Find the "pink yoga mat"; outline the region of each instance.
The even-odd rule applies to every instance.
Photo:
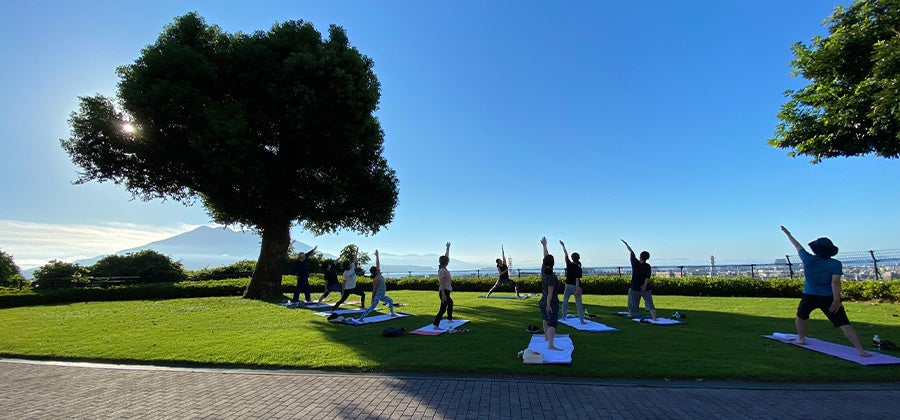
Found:
[[[764,335],[763,337],[789,344],[802,348],[818,352],[836,357],[862,365],[887,365],[900,364],[900,358],[867,350],[873,356],[869,357],[863,357],[859,356],[854,348],[850,346],[833,343],[809,337],[806,338],[806,345],[800,345],[791,341],[798,337],[794,334],[779,333],[777,332],[770,335]]]

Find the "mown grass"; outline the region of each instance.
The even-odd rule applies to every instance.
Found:
[[[560,326],[560,332],[571,334],[575,347],[572,366],[524,365],[515,354],[526,347],[530,338],[524,327],[540,322],[536,298],[515,300],[477,298],[484,293],[455,292],[455,319],[470,319],[469,333],[428,337],[407,334],[398,338],[381,338],[381,330],[390,326],[414,329],[430,323],[439,305],[436,292],[402,291],[388,292],[412,317],[357,327],[330,323],[306,309],[289,310],[270,302],[229,297],[77,303],[0,309],[0,354],[6,356],[179,365],[203,365],[369,371],[513,374],[528,374],[608,378],[699,379],[829,382],[834,381],[896,381],[900,376],[900,366],[866,367],[762,338],[763,334],[794,331],[793,316],[798,299],[655,296],[661,317],[678,310],[688,314],[685,325],[665,327],[640,324],[611,314],[624,308],[625,296],[585,295],[587,311],[599,315],[595,320],[622,330],[614,333],[587,333]],[[874,333],[900,343],[900,304],[844,302],[852,322],[867,345]],[[809,326],[809,336],[845,344],[844,336],[819,313],[814,313]]]

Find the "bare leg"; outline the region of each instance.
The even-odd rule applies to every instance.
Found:
[[[549,327],[546,331],[547,338],[548,344],[548,349],[550,350],[554,350],[559,351],[563,349],[559,348],[558,348],[554,346],[554,341],[556,329],[553,327]]]
[[[806,344],[805,340],[806,332],[806,320],[796,317],[795,322],[798,337],[795,342],[802,345]]]
[[[850,324],[848,324],[840,327],[840,328],[849,341],[853,344],[857,351],[859,355],[863,357],[868,357],[872,355],[865,351],[862,347],[856,331]]]
[[[649,310],[649,311],[653,320],[656,320],[657,318],[656,310],[654,309]]]

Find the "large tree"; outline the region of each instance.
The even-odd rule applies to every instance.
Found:
[[[228,34],[192,12],[167,25],[155,43],[146,47],[134,63],[116,69],[120,79],[116,101],[100,95],[80,98],[80,108],[70,116],[71,137],[61,140],[62,146],[81,169],[76,183],[95,181],[117,183],[141,199],[173,199],[190,205],[199,198],[215,222],[256,228],[262,236],[261,252],[245,297],[258,298],[281,295],[281,267],[290,245],[290,227],[296,223],[318,235],[343,228],[372,235],[392,220],[398,196],[396,175],[382,156],[384,134],[375,115],[380,96],[380,86],[374,73],[372,60],[350,45],[344,29],[331,25],[327,41],[310,23],[299,21],[279,22],[266,32]]]
[[[14,261],[13,257],[0,249],[0,285],[4,285],[8,283],[12,280],[21,277],[20,269]]]
[[[848,7],[837,7],[825,23],[829,25],[828,36],[815,36],[809,45],[798,42],[792,46],[795,57],[792,63],[794,76],[802,76],[811,82],[800,90],[788,90],[785,94],[790,100],[782,106],[778,116],[780,120],[774,137],[767,142],[772,146],[791,149],[789,156],[806,155],[811,157],[813,163],[818,163],[824,158],[873,154],[887,158],[897,158],[900,154],[900,0],[858,0]]]

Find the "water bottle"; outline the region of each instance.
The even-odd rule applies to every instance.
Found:
[[[881,349],[881,340],[878,334],[874,335],[872,342],[874,348],[877,349]]]

